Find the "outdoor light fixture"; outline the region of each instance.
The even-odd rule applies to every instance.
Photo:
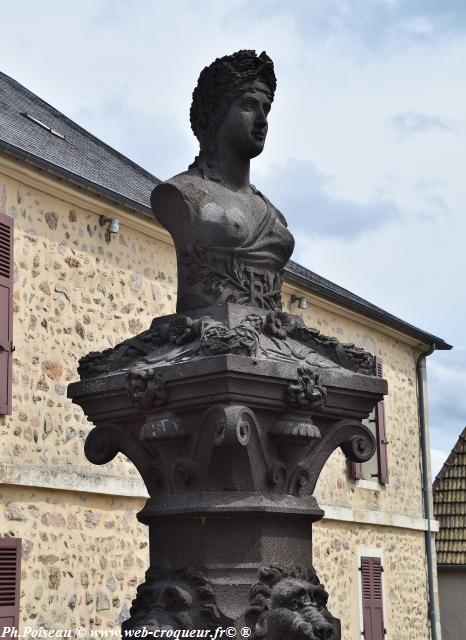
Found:
[[[291,304],[298,303],[298,308],[304,310],[308,308],[308,302],[307,298],[299,296],[293,295],[291,297]]]
[[[109,225],[107,227],[108,232],[112,234],[116,234],[119,232],[120,226],[120,222],[118,219],[114,218],[109,218],[102,215],[101,215],[99,219],[100,224],[101,226],[105,225]]]

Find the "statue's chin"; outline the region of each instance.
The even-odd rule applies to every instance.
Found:
[[[261,154],[264,148],[265,144],[265,138],[260,140],[258,139],[254,139],[249,150],[249,158],[251,159]]]
[[[258,156],[262,153],[263,149],[263,145],[261,148],[256,150],[252,153],[249,155],[249,159],[252,159]]]

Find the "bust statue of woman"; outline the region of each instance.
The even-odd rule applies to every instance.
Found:
[[[218,59],[202,71],[193,94],[190,116],[192,129],[200,143],[200,152],[188,170],[157,186],[150,197],[155,218],[172,234],[177,254],[178,274],[177,313],[211,305],[232,302],[268,310],[281,309],[281,274],[293,250],[294,240],[287,228],[285,217],[249,182],[251,159],[262,153],[267,133],[267,118],[274,96],[276,81],[272,61],[264,52],[257,56],[254,50],[244,50]]]
[[[272,60],[263,52],[259,56],[252,50],[244,50],[216,60],[202,71],[193,94],[190,117],[193,131],[200,143],[200,152],[188,170],[157,186],[150,197],[155,218],[172,234],[177,254],[178,276],[177,317],[155,318],[148,330],[102,353],[91,353],[80,361],[80,376],[84,378],[132,366],[142,358],[146,365],[227,353],[253,355],[272,360],[298,363],[301,368],[299,384],[290,386],[291,404],[315,406],[323,402],[323,393],[314,374],[303,367],[334,368],[338,366],[367,373],[373,373],[374,358],[352,344],[341,345],[337,339],[322,335],[317,329],[307,329],[301,319],[281,311],[282,272],[293,251],[294,241],[283,216],[249,181],[250,161],[262,152],[267,132],[267,118],[274,96],[276,82]],[[239,325],[231,326],[229,321],[201,308],[235,302],[245,308]]]

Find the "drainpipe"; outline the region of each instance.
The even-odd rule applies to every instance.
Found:
[[[438,614],[436,608],[436,604],[434,584],[433,549],[433,537],[431,527],[431,503],[430,496],[431,478],[429,477],[426,423],[426,399],[425,395],[426,377],[426,358],[433,353],[436,347],[435,343],[432,343],[427,351],[419,355],[416,364],[418,391],[419,421],[420,427],[420,440],[422,463],[422,473],[424,516],[427,521],[427,529],[425,532],[425,542],[427,562],[428,584],[428,615],[431,627],[431,636],[432,640],[438,640],[437,630]]]

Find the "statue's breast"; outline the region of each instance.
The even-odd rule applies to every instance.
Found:
[[[281,309],[280,289],[282,271],[290,257],[294,246],[294,240],[282,215],[262,194],[253,188],[247,193],[232,191],[216,181],[186,173],[174,177],[154,190],[152,200],[155,217],[172,233],[177,253],[178,275],[178,291],[177,310],[194,309],[210,305],[231,302],[267,309]]]
[[[266,214],[265,205],[261,207],[259,202],[255,208],[250,203],[238,198],[233,198],[229,201],[210,196],[201,201],[198,212],[199,226],[195,235],[204,246],[242,247],[248,241],[260,221]]]

